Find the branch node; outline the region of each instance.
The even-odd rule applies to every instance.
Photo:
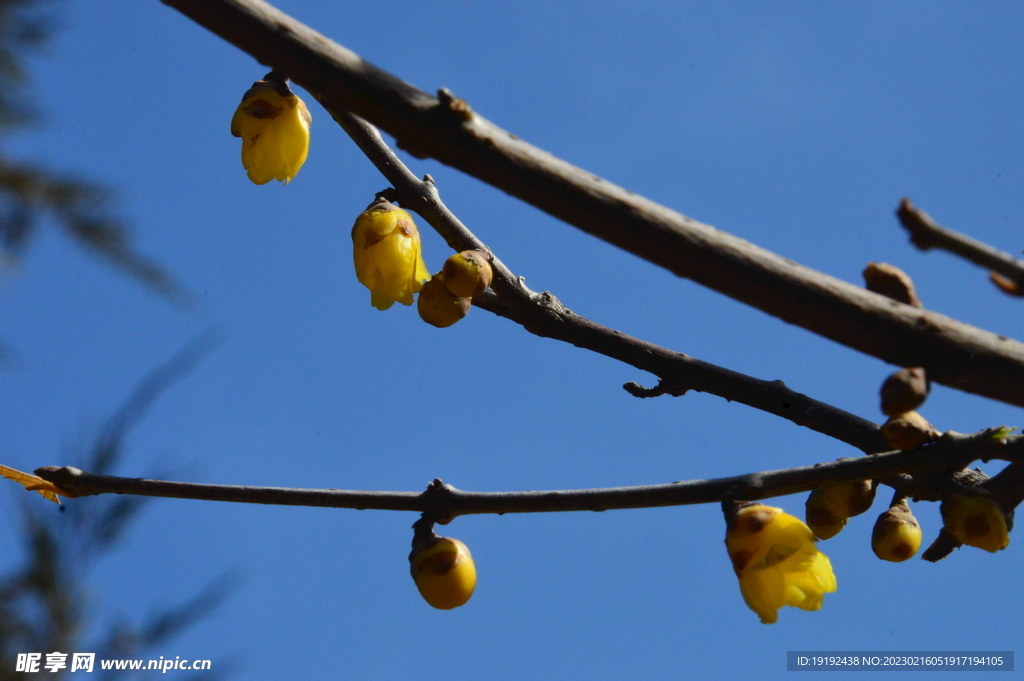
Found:
[[[465,100],[454,96],[451,91],[446,88],[442,88],[438,90],[437,97],[441,108],[454,114],[461,120],[468,123],[474,116],[473,111]]]
[[[548,291],[541,293],[534,293],[530,295],[529,304],[520,306],[519,312],[522,317],[520,324],[529,332],[542,337],[548,337],[568,341],[571,337],[571,332],[565,318],[571,311],[560,302],[558,298]],[[526,281],[520,277],[521,282]]]
[[[658,385],[652,388],[647,388],[636,382],[627,382],[622,387],[633,396],[639,398],[650,398],[668,394],[675,397],[680,397],[684,395],[688,392],[689,388],[678,384],[666,384],[664,379],[659,379]]]
[[[430,482],[422,495],[427,503],[428,510],[424,512],[423,516],[430,519],[431,523],[446,525],[454,519],[455,515],[451,507],[456,488],[443,482],[439,477]]]
[[[95,494],[95,492],[85,491],[80,492],[77,488],[77,482],[85,473],[81,470],[72,466],[56,467],[58,466],[45,466],[33,470],[36,475],[64,490],[75,493],[79,496],[86,496]]]

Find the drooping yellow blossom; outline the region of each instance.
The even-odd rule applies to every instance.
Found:
[[[352,229],[355,268],[358,280],[371,291],[371,305],[380,310],[387,310],[397,301],[405,305],[413,305],[413,295],[421,290],[424,281],[431,278],[422,260],[419,233],[410,215],[384,199],[378,199],[359,215]]]
[[[245,94],[231,121],[231,134],[242,139],[242,162],[250,180],[258,186],[275,179],[286,184],[296,176],[306,159],[309,147],[311,116],[304,102],[290,90],[287,79],[272,71],[262,80],[256,82]]]
[[[903,562],[914,556],[918,550],[922,541],[922,531],[920,525],[911,512],[909,506],[904,499],[891,506],[889,510],[879,516],[873,528],[871,543],[873,551],[878,558],[892,562]]]
[[[956,540],[964,544],[986,550],[993,553],[1006,548],[1009,543],[1008,530],[1005,515],[998,503],[988,497],[974,496],[958,496],[943,502],[940,508],[945,528]]]
[[[476,570],[471,554],[464,543],[456,539],[434,536],[423,544],[417,546],[409,556],[411,574],[422,597],[434,608],[448,610],[464,605],[472,597],[476,583]]]
[[[811,530],[801,521],[778,508],[757,504],[751,504],[738,509],[727,530],[726,546],[736,574],[739,578],[741,592],[746,603],[760,618],[762,623],[773,623],[777,621],[777,611],[784,605],[809,610],[821,609],[824,594],[836,591],[836,580],[827,556],[818,550]]]

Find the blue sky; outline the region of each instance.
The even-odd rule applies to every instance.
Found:
[[[356,216],[386,184],[326,113],[307,97],[314,120],[309,160],[291,185],[254,186],[246,179],[228,123],[242,93],[268,69],[157,1],[62,2],[57,39],[30,66],[45,120],[8,142],[9,153],[109,184],[140,249],[173,271],[203,301],[196,311],[177,310],[74,246],[53,229],[42,231],[19,267],[0,278],[0,335],[16,354],[0,371],[0,462],[25,470],[68,462],[145,374],[206,328],[219,327],[225,340],[188,379],[170,389],[132,433],[121,473],[135,477],[170,468],[191,481],[276,486],[420,491],[435,476],[469,491],[551,489],[659,483],[810,464],[857,453],[840,442],[708,394],[637,401],[620,388],[626,381],[655,382],[632,367],[530,334],[479,309],[451,329],[428,328],[408,307],[377,312],[353,273],[349,231]],[[532,143],[624,187],[809,266],[857,284],[867,261],[887,261],[910,273],[927,308],[1014,338],[1024,338],[1021,302],[996,292],[983,271],[943,253],[914,250],[892,213],[906,195],[940,222],[1012,253],[1024,250],[1023,7],[1015,3],[507,3],[291,2],[276,5],[367,59],[429,92],[446,86],[490,120]],[[443,531],[466,542],[475,556],[480,582],[471,603],[455,612],[434,611],[420,599],[407,572],[413,514],[158,500],[94,575],[91,615],[137,620],[153,608],[185,599],[233,567],[243,576],[228,602],[157,655],[243,661],[238,678],[447,678],[674,679],[733,675],[784,676],[786,650],[1012,650],[1022,638],[1020,540],[996,556],[967,547],[941,563],[884,564],[869,551],[870,526],[889,500],[883,491],[872,509],[824,544],[840,584],[818,613],[784,609],[777,625],[763,626],[743,603],[722,542],[724,528],[718,506],[608,512],[459,518]],[[533,289],[553,291],[568,307],[602,324],[759,378],[781,379],[800,392],[878,421],[877,388],[893,368],[664,272],[435,162],[406,159],[415,174],[432,173],[448,206]],[[1020,410],[937,386],[922,411],[941,431],[1024,424]],[[0,545],[14,545],[18,489],[0,490]],[[421,220],[427,266],[435,272],[449,253]],[[934,503],[914,506],[929,543],[942,525]],[[803,497],[777,501],[802,515]],[[0,570],[18,558],[4,550]]]

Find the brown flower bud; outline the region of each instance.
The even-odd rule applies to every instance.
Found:
[[[891,417],[881,427],[882,434],[889,446],[899,450],[911,450],[927,442],[931,442],[938,437],[938,431],[925,419],[915,411],[911,411]]]
[[[876,486],[871,480],[855,480],[832,485],[825,492],[827,500],[831,497],[838,510],[844,511],[848,518],[864,513],[871,508],[875,498]]]
[[[457,297],[469,298],[484,291],[491,283],[493,274],[492,269],[484,253],[477,250],[467,250],[449,257],[443,266],[442,273],[445,284],[449,291]]]
[[[866,288],[871,291],[883,295],[899,302],[914,306],[919,308],[923,307],[917,295],[911,278],[901,270],[889,264],[869,262],[862,274],[865,280]]]
[[[818,539],[827,540],[837,535],[847,525],[847,518],[838,515],[827,505],[822,489],[818,488],[811,492],[805,504],[805,513],[806,523]]]
[[[930,388],[924,369],[919,367],[901,369],[886,379],[881,388],[881,411],[888,416],[893,416],[912,411],[923,404],[929,392]]]
[[[471,306],[470,298],[454,296],[445,286],[443,277],[440,273],[424,283],[417,302],[417,306],[420,317],[426,322],[438,328],[445,328],[454,324],[466,316]]]

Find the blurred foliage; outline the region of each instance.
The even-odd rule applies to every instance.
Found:
[[[56,651],[69,654],[67,668],[56,673],[46,672],[47,678],[65,678],[70,672],[70,654],[76,652],[96,652],[95,674],[100,678],[131,678],[133,671],[102,671],[98,662],[102,659],[153,659],[161,653],[149,654],[215,609],[229,593],[237,577],[229,573],[213,581],[188,601],[153,612],[136,625],[123,617],[102,625],[91,622],[87,577],[102,555],[115,547],[150,498],[114,495],[91,498],[84,504],[69,499],[68,506],[57,508],[33,494],[22,497],[23,540],[23,562],[8,574],[0,575],[0,681],[25,678],[14,667],[18,653],[39,652],[44,654]],[[123,406],[108,419],[78,465],[92,472],[112,474],[122,455],[125,437],[163,391],[189,373],[217,342],[209,332],[196,339],[169,361],[146,376]],[[213,670],[185,677],[194,681],[224,678],[230,671],[228,664],[218,661]]]
[[[118,497],[60,508],[61,514],[35,499],[22,499],[23,563],[0,580],[0,681],[24,677],[13,665],[19,652],[96,652],[98,677],[132,674],[124,671],[102,672],[98,659],[144,658],[151,649],[169,640],[217,606],[229,592],[231,580],[226,576],[216,580],[187,602],[155,612],[138,624],[120,620],[109,623],[101,634],[92,626],[86,581],[101,555],[113,548],[147,502],[145,498]],[[2,145],[9,133],[39,120],[27,94],[28,79],[23,61],[26,54],[47,42],[53,30],[52,3],[48,0],[0,0],[0,261],[16,262],[28,247],[37,228],[48,219],[77,242],[152,289],[179,303],[188,300],[185,291],[159,266],[134,252],[127,229],[108,210],[109,191],[95,184],[11,158]],[[147,377],[121,409],[108,421],[79,465],[98,472],[112,472],[121,455],[125,436],[164,389],[187,374],[209,348],[209,337],[199,339]],[[222,678],[229,669],[220,664],[217,672],[194,675],[192,679]],[[52,676],[59,679],[69,673],[70,666]]]
[[[46,43],[53,32],[52,0],[0,0],[0,257],[8,261],[17,261],[29,245],[36,228],[47,218],[77,242],[152,289],[177,303],[187,303],[190,298],[186,290],[158,265],[133,251],[128,229],[107,210],[109,191],[89,182],[10,158],[2,147],[6,135],[39,119],[27,95],[28,78],[23,63],[26,54]]]

